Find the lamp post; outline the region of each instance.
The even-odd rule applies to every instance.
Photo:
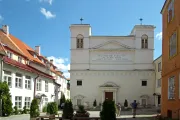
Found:
[[[154,99],[154,107],[155,105],[155,101],[156,93],[153,93]]]

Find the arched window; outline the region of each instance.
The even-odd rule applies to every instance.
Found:
[[[83,41],[84,37],[82,35],[78,35],[76,39],[76,44],[77,48],[83,48]]]
[[[143,48],[147,49],[148,47],[148,36],[144,34],[143,36],[142,34],[141,41],[141,48]]]

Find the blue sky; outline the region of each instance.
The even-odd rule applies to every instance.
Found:
[[[55,60],[58,66],[65,70],[67,70],[69,66],[70,50],[70,33],[69,28],[70,24],[80,24],[80,18],[83,17],[84,19],[83,23],[91,24],[92,30],[92,35],[129,35],[133,27],[133,26],[140,23],[139,18],[143,18],[143,24],[151,24],[156,26],[155,33],[155,46],[154,59],[161,55],[162,43],[161,39],[162,29],[162,20],[160,12],[165,0],[0,0],[0,24],[6,24],[10,26],[10,33],[17,37],[26,43],[33,48],[37,45],[41,45],[41,53],[45,56],[51,56],[51,58],[56,58]]]

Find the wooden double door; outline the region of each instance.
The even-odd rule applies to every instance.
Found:
[[[105,99],[112,100],[113,100],[113,92],[105,92]]]

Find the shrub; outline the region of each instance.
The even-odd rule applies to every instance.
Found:
[[[101,113],[100,111],[100,116],[101,120],[116,120],[116,110],[114,101],[110,100],[105,100],[103,103],[103,107]]]
[[[93,103],[93,106],[96,107],[97,105],[96,98]]]
[[[128,102],[125,98],[124,107],[128,107]]]
[[[65,103],[62,116],[63,119],[72,119],[73,117],[74,110],[73,109],[73,105],[71,101],[72,100],[66,100]]]
[[[45,112],[47,112],[47,105],[43,106],[43,107],[42,111]]]
[[[66,100],[65,95],[61,92],[60,105],[60,109],[61,107],[61,105],[63,102],[64,104]]]
[[[30,110],[30,116],[31,118],[35,118],[39,116],[40,115],[38,103],[38,98],[37,100],[36,98],[32,100]]]
[[[14,106],[14,114],[17,115],[18,115],[19,111],[18,112],[17,106]]]
[[[47,104],[47,113],[48,113],[52,115],[53,114],[54,115],[55,113],[56,115],[58,111],[58,107],[56,102],[51,102]]]
[[[23,108],[23,113],[26,114],[27,114],[27,110],[25,105]]]
[[[9,87],[7,83],[5,82],[0,82],[0,99],[2,99],[2,114],[3,116],[7,116],[11,115],[13,110],[12,105],[11,97]]]
[[[76,111],[75,117],[89,117],[90,114],[88,114],[90,113],[85,110],[83,105],[79,105],[78,107],[78,111]]]

